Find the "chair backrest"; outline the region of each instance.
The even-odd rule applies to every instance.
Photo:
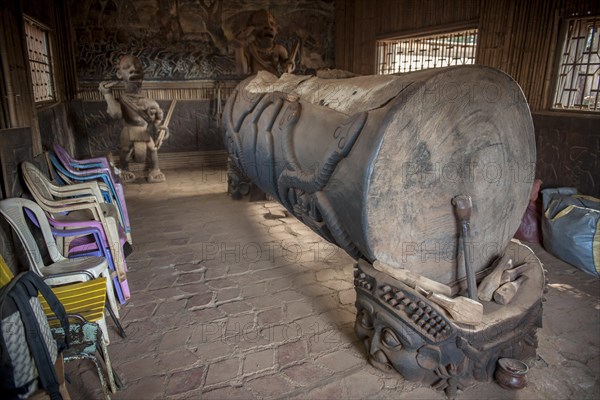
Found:
[[[53,147],[54,152],[62,164],[66,166],[71,164],[74,160],[66,150],[61,146],[57,144],[54,144]]]
[[[59,159],[55,153],[49,153],[48,155],[53,168],[60,181],[64,182],[64,184],[68,184],[72,183],[73,174],[72,174],[67,166],[63,160]]]
[[[55,201],[54,197],[50,189],[50,187],[54,186],[46,176],[34,165],[28,162],[23,162],[21,166],[22,171],[25,182],[36,201],[40,202]]]
[[[73,169],[70,164],[63,159],[59,156],[58,157],[58,153],[51,152],[48,154],[51,162],[54,169],[61,172],[65,174],[67,174],[71,173]]]
[[[34,202],[30,200],[22,198],[8,198],[0,201],[0,212],[13,228],[25,248],[30,265],[30,269],[34,270],[38,275],[43,275],[41,270],[45,267],[40,250],[34,237],[27,223],[27,218],[25,215],[25,209],[29,209],[35,216],[39,224],[40,229],[49,254],[53,262],[56,262],[64,259],[57,246],[51,231],[51,229],[44,211]]]

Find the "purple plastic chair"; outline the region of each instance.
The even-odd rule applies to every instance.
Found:
[[[78,222],[61,222],[47,216],[53,236],[67,237],[78,236],[72,240],[66,253],[67,258],[73,258],[93,256],[98,256],[106,258],[109,266],[109,270],[116,271],[116,267],[109,247],[106,242],[106,236],[103,230],[101,223],[92,221]],[[114,287],[120,304],[124,304],[130,297],[130,292],[127,280],[120,282],[117,276],[112,277]],[[36,216],[26,208],[27,217],[38,227]],[[120,237],[121,246],[125,243],[124,237]],[[126,268],[125,260],[122,261]]]
[[[129,218],[124,195],[123,185],[114,174],[110,166],[103,166],[99,168],[88,168],[80,169],[75,165],[81,165],[81,161],[73,159],[67,151],[61,146],[54,144],[54,156],[50,154],[51,161],[58,173],[69,179],[80,181],[101,180],[106,184],[110,193],[107,199],[110,203],[113,197],[120,212],[123,226],[127,234],[128,239],[131,243],[130,227]],[[98,165],[98,161],[86,165]]]
[[[64,153],[60,156],[62,160],[63,154],[64,156],[64,160],[68,162],[73,168],[82,169],[91,169],[104,168],[111,169],[111,165],[106,157],[100,157],[84,159],[76,159],[70,156],[70,154],[61,146],[57,144],[53,145],[55,153]]]

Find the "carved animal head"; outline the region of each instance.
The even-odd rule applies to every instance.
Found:
[[[394,370],[398,372],[406,379],[412,381],[426,381],[432,376],[432,372],[438,365],[440,361],[440,351],[435,347],[427,345],[422,337],[408,325],[403,324],[380,305],[365,296],[360,296],[356,304],[357,308],[357,317],[355,325],[355,332],[358,338],[363,342],[369,357],[369,361],[374,367],[387,372]]]

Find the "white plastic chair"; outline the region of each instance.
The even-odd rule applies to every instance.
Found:
[[[42,277],[49,286],[57,286],[75,282],[87,281],[101,276],[105,277],[108,303],[107,308],[119,329],[121,326],[117,317],[117,303],[111,281],[107,260],[103,257],[84,257],[72,259],[65,258],[58,249],[45,213],[35,202],[22,198],[8,198],[0,201],[0,212],[13,228],[25,249],[30,269]],[[46,266],[37,243],[27,223],[28,219],[25,214],[25,208],[31,211],[36,218],[52,263]],[[107,327],[104,317],[99,324],[108,343],[109,340]]]

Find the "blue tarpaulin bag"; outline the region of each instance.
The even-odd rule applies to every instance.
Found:
[[[600,199],[589,196],[579,195],[574,188],[560,188],[556,189],[544,189],[542,193],[545,213],[542,221],[543,241],[544,247],[552,254],[593,276],[600,277]]]

